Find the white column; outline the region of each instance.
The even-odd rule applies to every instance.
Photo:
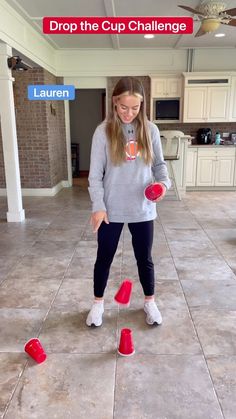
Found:
[[[18,150],[16,128],[15,112],[13,90],[13,84],[14,78],[12,78],[11,71],[8,67],[7,58],[12,56],[12,48],[0,41],[0,108],[1,128],[3,147],[7,195],[8,208],[7,217],[7,222],[22,222],[25,218],[25,213],[22,207],[22,198],[20,176]]]

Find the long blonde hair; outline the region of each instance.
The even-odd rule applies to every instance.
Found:
[[[111,111],[107,119],[106,128],[106,133],[108,138],[110,149],[110,156],[114,165],[119,165],[126,160],[125,149],[125,140],[122,128],[122,123],[116,111],[116,106],[113,99],[125,95],[129,95],[137,97],[141,99],[141,104],[139,112],[135,118],[136,128],[136,137],[138,145],[138,149],[143,160],[147,164],[151,164],[153,156],[152,151],[152,145],[147,123],[145,93],[141,82],[137,79],[133,77],[123,77],[117,83],[113,91],[112,98]]]

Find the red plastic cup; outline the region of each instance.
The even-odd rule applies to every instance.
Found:
[[[130,301],[132,289],[132,281],[128,280],[124,280],[121,285],[114,298],[117,303],[122,305],[126,305],[126,306],[130,304]]]
[[[34,338],[32,339],[30,339],[25,345],[25,352],[33,358],[37,363],[41,363],[44,362],[47,357],[47,356],[39,340],[40,339]]]
[[[135,353],[133,341],[132,336],[132,330],[127,328],[123,329],[122,328],[121,333],[120,340],[118,352],[121,356],[130,356],[134,354]]]
[[[158,198],[163,195],[164,191],[162,184],[158,183],[154,183],[156,184],[151,184],[146,187],[144,193],[146,198],[151,201],[154,201]]]

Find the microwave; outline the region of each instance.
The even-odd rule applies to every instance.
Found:
[[[167,98],[169,99],[164,98],[162,99],[154,99],[153,106],[153,119],[157,121],[176,121],[176,122],[180,121],[180,98]]]

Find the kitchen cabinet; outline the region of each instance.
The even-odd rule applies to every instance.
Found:
[[[232,78],[232,82],[231,95],[230,106],[229,117],[229,121],[233,121],[232,122],[236,121],[236,76],[235,76],[233,77]]]
[[[152,78],[151,83],[151,94],[152,98],[174,98],[181,97],[182,89],[182,78],[180,77],[159,77],[155,78]]]
[[[191,186],[193,186],[193,188],[196,184],[196,180],[197,160],[197,147],[190,147],[192,148],[188,148],[187,154],[186,169],[186,187]]]
[[[184,98],[184,103],[183,122],[218,122],[227,121],[229,113],[230,97],[230,86],[198,86],[196,87],[185,87]]]
[[[235,148],[231,147],[227,149],[217,149],[215,146],[213,149],[209,148],[199,148],[198,150],[197,167],[196,186],[203,187],[216,187],[233,186],[234,184],[235,153]]]

